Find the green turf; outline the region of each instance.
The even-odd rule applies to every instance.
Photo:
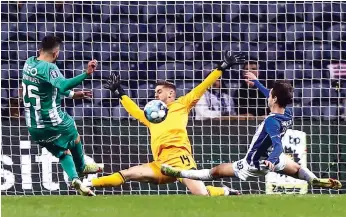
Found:
[[[100,196],[89,198],[78,196],[2,196],[2,217],[109,217],[205,217],[290,217],[346,217],[346,195],[331,196],[329,195],[312,195],[296,196],[286,195],[282,196],[266,195],[231,197],[202,197],[194,196],[178,195],[176,196]]]

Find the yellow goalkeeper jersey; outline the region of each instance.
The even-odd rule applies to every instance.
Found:
[[[173,148],[175,147],[184,148],[191,153],[191,146],[186,129],[188,121],[188,115],[192,107],[197,103],[200,98],[213,83],[221,76],[222,72],[221,70],[214,70],[204,81],[192,90],[186,95],[179,98],[173,102],[168,104],[168,113],[167,117],[163,122],[156,124],[150,123],[146,118],[143,111],[127,96],[122,96],[121,102],[127,112],[142,123],[148,127],[151,135],[151,149],[155,161],[157,159],[163,149],[168,148]]]

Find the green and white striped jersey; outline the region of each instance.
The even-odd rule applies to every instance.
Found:
[[[74,123],[73,119],[61,109],[61,95],[68,96],[72,93],[69,89],[64,92],[60,92],[59,88],[62,82],[66,82],[66,80],[56,65],[56,64],[40,60],[35,57],[30,57],[26,62],[23,69],[22,78],[23,97],[25,112],[26,123],[29,128],[45,128],[54,127],[60,124],[68,126]]]

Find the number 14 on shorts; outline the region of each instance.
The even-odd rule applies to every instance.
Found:
[[[180,157],[182,164],[187,165],[185,166],[190,166],[191,162],[190,161],[189,156],[185,155],[181,155]]]

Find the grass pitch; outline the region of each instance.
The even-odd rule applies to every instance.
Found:
[[[346,195],[305,195],[301,196],[285,195],[281,196],[275,195],[259,195],[253,196],[247,195],[236,197],[205,197],[181,195],[175,195],[173,196],[100,196],[89,198],[78,196],[2,196],[2,217],[215,217],[300,217],[346,217]]]

